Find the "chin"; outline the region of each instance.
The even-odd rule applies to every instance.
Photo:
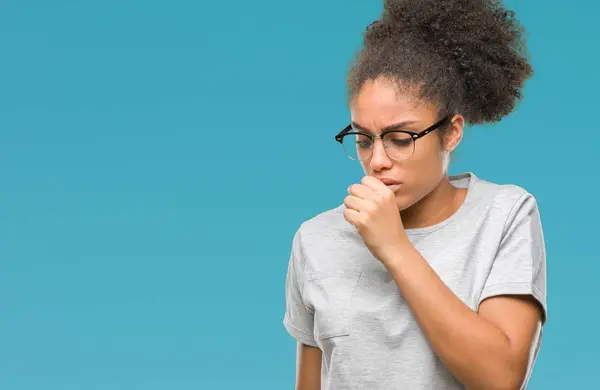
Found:
[[[396,194],[396,203],[400,212],[407,209],[414,205],[416,202],[411,198],[405,195],[400,195]]]

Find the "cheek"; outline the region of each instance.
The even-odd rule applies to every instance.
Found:
[[[442,149],[441,141],[438,136],[434,133],[432,133],[416,141],[415,146],[414,156],[420,158],[426,158],[430,156],[434,155]]]
[[[431,191],[439,182],[445,172],[443,157],[438,143],[427,143],[419,144],[420,148],[416,148],[415,152],[412,158],[403,164],[403,169],[406,174],[407,192],[402,195],[412,198],[411,201],[417,201]]]
[[[423,142],[415,148],[415,152],[411,159],[408,160],[405,165],[411,176],[416,182],[427,181],[427,178],[433,176],[438,176],[435,174],[441,170],[443,164],[441,150],[438,143],[433,142]]]
[[[361,161],[360,163],[362,167],[365,174],[366,175],[370,175],[372,174],[372,170],[371,170],[368,162],[366,161]]]

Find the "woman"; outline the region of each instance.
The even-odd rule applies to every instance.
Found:
[[[540,346],[542,326],[546,319],[546,277],[544,241],[536,199],[520,186],[493,184],[469,172],[448,177],[449,156],[461,140],[465,124],[492,123],[511,113],[521,97],[521,89],[533,71],[523,51],[522,29],[512,13],[495,0],[386,0],[382,17],[367,28],[363,46],[348,76],[349,106],[353,122],[335,137],[352,159],[360,162],[366,174],[359,183],[351,185],[342,205],[305,221],[294,236],[286,283],[285,327],[298,342],[296,389],[303,390],[328,389],[517,389],[525,388]]]

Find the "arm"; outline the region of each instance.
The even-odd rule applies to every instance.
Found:
[[[286,309],[283,323],[289,334],[293,336],[297,341],[296,372],[295,390],[321,390],[321,364],[322,354],[313,335],[314,322],[313,313],[306,306],[303,297],[303,288],[305,279],[302,248],[300,236],[300,232],[296,232],[292,244],[292,249],[286,279]]]
[[[504,232],[480,299],[479,313],[474,311],[457,297],[444,283],[412,244],[405,233],[397,207],[394,193],[377,179],[365,175],[361,184],[349,187],[349,196],[344,199],[346,220],[355,226],[372,253],[388,269],[412,311],[422,330],[437,354],[455,376],[470,389],[519,389],[527,373],[530,349],[536,333],[545,321],[545,299],[546,289],[545,248],[540,218],[535,197],[523,192],[512,206],[504,226]]]
[[[513,296],[493,297],[482,302],[478,314],[466,305],[447,287],[414,247],[407,245],[404,253],[388,263],[389,269],[425,335],[440,358],[457,378],[470,389],[519,389],[526,373],[530,347],[541,322],[541,315],[538,306],[530,299]]]
[[[322,354],[320,349],[315,347],[310,346],[297,342],[297,358],[296,381],[296,390],[321,390],[321,364]]]

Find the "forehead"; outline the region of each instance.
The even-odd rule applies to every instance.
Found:
[[[352,121],[370,128],[378,128],[386,126],[393,123],[408,121],[413,121],[417,124],[430,122],[436,115],[436,111],[434,106],[421,101],[416,98],[416,93],[407,88],[400,89],[394,83],[381,79],[371,81],[367,81],[355,97],[350,104],[350,108]]]

